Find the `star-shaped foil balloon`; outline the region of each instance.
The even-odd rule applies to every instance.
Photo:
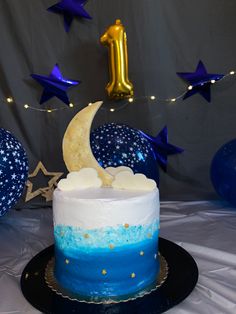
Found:
[[[183,149],[168,143],[168,130],[166,126],[165,126],[156,137],[151,136],[141,131],[140,131],[143,136],[148,139],[152,146],[155,154],[156,159],[161,168],[166,172],[167,168],[167,159],[168,155],[172,155],[181,153],[184,151]]]
[[[88,1],[84,0],[63,0],[48,8],[47,10],[54,13],[61,14],[64,16],[64,26],[67,33],[70,29],[71,24],[75,16],[76,17],[90,19],[91,19],[91,16],[85,11],[84,6],[84,4]]]
[[[221,78],[225,76],[221,74],[211,74],[207,73],[207,71],[202,61],[200,60],[197,67],[195,72],[191,73],[187,72],[177,72],[177,76],[178,75],[187,82],[189,83],[192,88],[192,89],[188,90],[184,96],[183,99],[185,99],[197,93],[201,94],[209,103],[211,100],[211,92],[210,88],[213,81],[214,82],[220,80]]]
[[[55,96],[69,106],[70,102],[66,92],[70,87],[78,85],[81,82],[67,79],[63,77],[60,71],[58,64],[56,64],[53,69],[49,76],[43,76],[35,74],[31,74],[32,79],[33,78],[40,84],[44,87],[44,90],[40,100],[40,104],[44,103],[45,102],[51,98]]]

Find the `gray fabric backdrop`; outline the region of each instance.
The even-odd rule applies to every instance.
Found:
[[[1,99],[0,112],[0,126],[12,132],[25,146],[30,162],[30,172],[34,169],[40,159],[49,171],[66,171],[62,157],[61,144],[63,135],[67,125],[76,112],[85,106],[88,102],[106,98],[105,86],[108,81],[107,51],[98,41],[108,25],[114,24],[115,18],[120,18],[125,26],[128,38],[129,66],[129,76],[135,87],[136,96],[153,95],[164,98],[171,97],[185,90],[186,84],[177,76],[175,72],[194,72],[198,61],[202,60],[210,73],[226,73],[236,68],[236,0],[230,0],[93,0],[89,0],[85,7],[94,19],[82,21],[74,20],[69,34],[64,31],[62,17],[46,11],[48,7],[56,3],[56,0],[0,0],[0,95]],[[185,153],[169,157],[168,170],[167,174],[160,171],[160,184],[161,198],[170,200],[203,199],[217,198],[210,181],[209,168],[212,158],[219,147],[236,136],[236,102],[235,78],[232,77],[212,87],[212,102],[208,103],[199,95],[175,103],[137,102],[113,113],[104,109],[99,112],[95,121],[95,126],[112,121],[125,123],[149,133],[155,136],[167,123],[170,142],[185,149]],[[36,111],[26,110],[22,107],[24,103],[40,108],[38,101],[43,89],[30,77],[31,73],[48,75],[57,61],[65,77],[82,80],[82,84],[70,90],[69,97],[77,106],[73,109],[66,109],[49,114]],[[47,106],[64,107],[66,106],[55,98],[47,102]],[[3,100],[12,95],[17,103],[7,105]]]

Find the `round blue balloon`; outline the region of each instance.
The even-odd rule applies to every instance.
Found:
[[[225,200],[236,206],[236,140],[232,140],[221,147],[216,153],[212,161],[211,168],[210,173],[211,171],[211,179],[214,187],[217,193]]]
[[[28,162],[26,154],[24,149],[19,141],[8,131],[4,129],[0,128],[0,216],[4,215],[7,211],[15,205],[21,196],[28,176]]]
[[[125,166],[129,167],[136,173],[143,173],[149,178],[154,179],[158,186],[159,182],[159,175],[157,162],[151,145],[147,139],[142,135],[138,129],[135,129],[123,124],[110,123],[101,126],[91,132],[91,145],[93,153],[100,165],[104,168],[112,166],[112,167]]]

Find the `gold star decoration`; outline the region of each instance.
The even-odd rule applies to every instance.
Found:
[[[43,176],[48,176],[52,177],[48,182],[48,186],[40,188],[36,189],[38,190],[33,191],[33,183],[28,179],[26,183],[27,189],[25,200],[25,202],[27,202],[32,199],[40,195],[45,198],[47,202],[52,200],[53,191],[57,185],[57,182],[59,179],[63,174],[62,172],[48,172],[45,167],[41,161],[39,161],[34,171],[30,174],[29,174],[28,178],[32,178],[37,176],[40,170],[45,175]]]
[[[42,188],[40,189],[42,193],[41,192],[41,196],[45,198],[46,200],[46,202],[51,201],[52,201],[54,189],[55,189],[53,185],[52,187],[44,188]]]

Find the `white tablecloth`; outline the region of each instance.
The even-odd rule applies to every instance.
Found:
[[[181,303],[167,312],[171,314],[236,314],[236,210],[220,202],[201,201],[203,202],[166,202],[161,204],[161,236],[179,244],[189,252],[197,262],[200,274],[198,284],[190,296]],[[25,300],[20,290],[20,277],[23,269],[30,259],[41,250],[53,243],[52,214],[51,209],[11,211],[5,216],[0,218],[0,313],[9,314],[40,313]]]

